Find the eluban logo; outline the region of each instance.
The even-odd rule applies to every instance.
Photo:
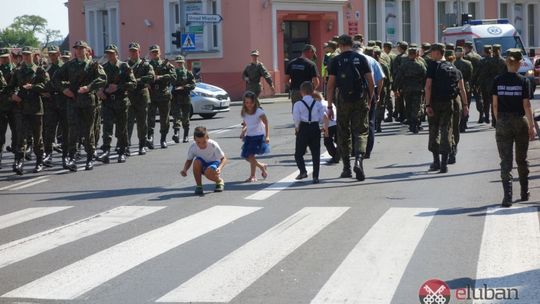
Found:
[[[432,279],[427,281],[420,287],[419,294],[420,304],[446,304],[450,303],[450,289],[447,284],[443,281],[438,279]]]

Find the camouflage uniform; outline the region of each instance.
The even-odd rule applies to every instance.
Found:
[[[480,88],[482,96],[483,103],[483,107],[482,112],[484,116],[483,122],[488,123],[490,122],[490,113],[492,97],[491,96],[491,92],[493,80],[496,75],[493,75],[491,68],[492,64],[491,65],[492,58],[490,54],[489,56],[485,56],[481,59],[479,64],[478,73],[476,73],[476,81]],[[483,47],[486,50],[491,50],[491,46],[487,45]]]
[[[395,100],[394,117],[400,121],[403,122],[405,118],[405,104],[402,97],[400,96],[396,96]],[[394,78],[398,76],[397,75],[400,69],[401,63],[406,59],[407,55],[406,50],[404,53],[397,55],[394,61],[394,63],[392,67],[392,73]],[[405,43],[401,43],[402,47],[400,48],[405,49],[409,46]],[[393,86],[393,91],[395,92],[396,90],[395,83]]]
[[[171,94],[169,87],[176,79],[176,74],[172,65],[166,60],[151,60],[150,62],[157,78],[151,83],[150,90],[151,101],[148,112],[148,138],[149,148],[153,149],[153,138],[154,134],[156,110],[159,109],[160,121],[160,129],[161,137],[160,141],[162,148],[167,148],[166,141],[166,135],[168,134],[169,126],[169,118],[171,103]]]
[[[376,128],[377,132],[381,132],[381,122],[384,120],[385,110],[388,109],[390,120],[392,115],[391,96],[391,90],[392,80],[390,68],[390,65],[385,62],[387,61],[382,60],[382,54],[385,52],[382,52],[379,59],[379,63],[382,69],[385,76],[383,84],[383,88],[381,92],[381,96],[379,98],[379,103],[376,108],[377,113],[376,120]],[[375,51],[376,55],[380,51]],[[391,105],[388,108],[388,102]]]
[[[463,77],[467,98],[470,103],[471,97],[472,87],[471,83],[474,70],[473,66],[471,62],[460,57],[453,63],[461,72]],[[468,120],[468,116],[466,117],[461,117],[461,122],[458,130],[454,129],[454,132],[458,131],[461,132],[465,132],[466,128],[466,124]]]
[[[175,69],[176,76],[176,80],[174,83],[173,94],[173,98],[171,110],[173,118],[173,125],[174,133],[173,140],[178,143],[179,141],[179,130],[182,126],[184,131],[183,138],[183,142],[188,142],[188,138],[191,112],[191,91],[195,89],[195,83],[193,74],[183,66]],[[181,56],[177,56],[177,62],[183,63],[185,59]],[[183,87],[180,89],[175,89],[178,87]]]
[[[407,117],[409,124],[409,130],[414,133],[418,133],[420,122],[422,93],[426,75],[426,67],[420,60],[407,58],[408,59],[404,59],[396,76],[395,85],[396,90],[399,91],[403,99],[407,106]],[[410,49],[409,52],[416,52],[416,49]]]
[[[43,153],[44,151],[42,134],[43,124],[43,105],[40,93],[41,94],[46,92],[46,86],[49,81],[49,77],[47,73],[44,69],[33,64],[28,64],[23,62],[18,69],[14,71],[8,87],[8,92],[18,95],[23,100],[19,103],[20,111],[16,116],[17,143],[16,158],[17,165],[16,172],[22,175],[23,158],[26,152],[28,135],[33,136],[33,149],[37,159],[35,172],[41,171],[43,164]],[[23,47],[23,53],[32,53],[29,47]],[[24,89],[23,86],[28,83],[32,84],[32,89]]]
[[[262,76],[266,81],[270,87],[273,87],[273,82],[271,77],[269,73],[262,62],[258,62],[254,63],[252,62],[246,66],[242,74],[242,76],[246,83],[246,90],[251,91],[255,93],[258,98],[262,90],[262,86],[260,80]],[[252,55],[256,54],[258,57],[258,52],[253,51]]]
[[[139,155],[147,153],[144,149],[146,145],[146,136],[148,132],[148,107],[150,103],[150,94],[148,89],[148,85],[153,82],[155,74],[152,66],[144,59],[138,59],[136,62],[128,61],[128,64],[132,70],[137,82],[135,89],[128,92],[130,103],[128,114],[128,145],[130,144],[135,122],[137,122],[137,132],[139,143]],[[136,45],[130,45],[130,48],[135,47],[139,48],[138,44]]]
[[[98,89],[105,86],[107,81],[107,77],[101,66],[97,62],[93,62],[87,59],[85,60],[73,59],[64,64],[53,76],[53,82],[56,87],[62,88],[62,90],[69,89],[75,96],[72,100],[68,100],[68,126],[69,130],[68,143],[68,151],[70,159],[68,166],[70,170],[76,171],[77,167],[74,163],[74,159],[77,148],[76,145],[81,133],[84,138],[84,146],[87,157],[87,169],[91,170],[93,166],[92,162],[95,150],[95,122],[97,98],[95,94]],[[90,91],[86,93],[78,93],[79,88],[86,86]],[[86,43],[80,41],[75,44],[75,47],[88,47]]]
[[[477,53],[473,49],[471,51],[465,54],[463,58],[471,62],[472,63],[473,73],[470,82],[471,96],[474,96],[477,111],[479,112],[479,119],[478,123],[483,123],[483,110],[482,95],[481,95],[478,81],[478,77],[477,75],[479,71],[480,63],[482,57]],[[470,43],[465,42],[472,47],[472,42],[468,42]],[[470,104],[470,98],[469,101]]]
[[[126,160],[121,156],[125,155],[128,142],[127,125],[128,108],[130,104],[127,94],[127,92],[136,88],[136,80],[132,72],[127,63],[118,60],[114,63],[109,61],[103,65],[103,69],[107,75],[107,84],[103,89],[107,98],[102,103],[103,129],[103,148],[105,153],[110,151],[113,132],[113,125],[116,124],[117,145],[119,149],[119,162]],[[117,85],[117,90],[112,93],[105,92],[111,85]],[[105,52],[115,52],[116,46],[108,46]]]
[[[3,149],[6,142],[6,135],[8,124],[11,130],[11,146],[14,152],[16,149],[16,141],[15,118],[15,104],[11,101],[9,92],[7,90],[7,86],[11,79],[14,67],[11,63],[7,63],[0,65],[0,85],[1,83],[0,92],[0,168],[1,166],[1,158]],[[0,49],[0,57],[9,58],[10,54],[8,49]]]

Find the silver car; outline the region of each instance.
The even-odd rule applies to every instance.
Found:
[[[209,119],[215,116],[217,113],[228,112],[230,104],[230,98],[228,93],[224,90],[218,87],[206,83],[198,82],[191,94],[192,106],[191,115],[197,114],[198,115],[205,119]]]

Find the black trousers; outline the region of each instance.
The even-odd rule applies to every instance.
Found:
[[[340,155],[337,148],[337,125],[334,126],[330,126],[328,129],[328,137],[324,137],[324,144],[329,154],[335,162],[340,160]]]
[[[299,130],[296,136],[295,156],[295,160],[299,169],[302,174],[307,172],[304,159],[304,156],[308,146],[312,155],[313,163],[313,178],[318,178],[319,176],[320,161],[321,133],[318,122],[312,123],[304,123],[302,122],[299,127]]]

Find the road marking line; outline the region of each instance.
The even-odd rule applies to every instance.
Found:
[[[0,188],[0,191],[9,190],[13,188],[19,187],[19,186],[34,182],[35,181],[49,177],[48,175],[43,175],[45,176],[41,176],[33,178],[23,181],[10,185]]]
[[[537,303],[540,298],[540,227],[538,215],[539,211],[538,207],[523,207],[521,208],[489,208],[486,213],[483,235],[479,255],[475,288],[483,288],[483,284],[487,284],[487,288],[514,288],[518,290],[519,299],[505,300],[509,303]],[[478,300],[473,303],[492,303],[494,300]]]
[[[226,132],[236,128],[241,127],[241,124],[238,124],[234,125],[220,129],[210,131],[209,134],[218,134]]]
[[[46,178],[44,179],[36,180],[36,181],[29,183],[23,185],[15,188],[10,189],[13,191],[14,191],[23,189],[40,184],[48,181],[50,180]]]
[[[229,302],[278,263],[346,212],[349,207],[306,207],[296,213],[209,267],[205,270],[157,300],[157,302]]]
[[[0,268],[31,257],[85,237],[90,236],[114,227],[131,221],[158,211],[166,207],[127,206],[122,206],[93,216],[79,221],[38,233],[28,237],[10,242],[0,246]]]
[[[266,188],[244,198],[250,200],[265,200],[272,196],[289,187],[295,183],[300,181],[295,180],[296,176],[300,173],[297,169],[296,171],[277,182],[267,187]],[[307,174],[310,175],[312,173],[313,169],[309,161],[306,165]],[[327,151],[321,155],[321,161],[330,157]]]
[[[72,206],[66,206],[64,207],[36,207],[28,208],[0,216],[0,229],[2,229],[16,225],[21,223],[26,222],[42,217],[65,210],[74,207]]]
[[[327,303],[367,303],[374,304],[390,303],[402,276],[417,246],[431,221],[433,216],[420,217],[416,214],[435,211],[438,209],[412,208],[392,208],[387,211],[356,245],[311,302],[312,304]]]
[[[148,232],[118,244],[74,263],[7,293],[1,297],[48,299],[60,299],[69,300],[74,299],[121,274],[153,258],[187,242],[228,224],[263,208],[256,207],[216,206],[181,219],[173,223]]]

